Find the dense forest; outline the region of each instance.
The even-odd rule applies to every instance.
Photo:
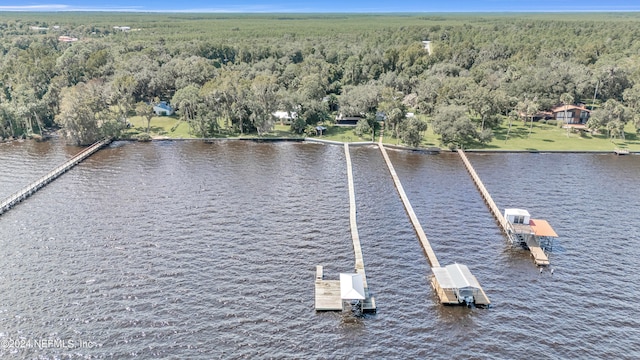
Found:
[[[338,114],[363,117],[356,130],[363,133],[377,124],[376,115],[384,114],[387,128],[406,144],[417,145],[427,124],[419,117],[406,117],[408,111],[425,115],[444,146],[459,146],[471,142],[483,143],[492,139],[492,130],[504,121],[533,119],[533,114],[559,104],[583,104],[594,108],[587,127],[619,137],[626,123],[640,124],[640,13],[590,14],[533,14],[385,15],[223,14],[0,13],[0,138],[32,137],[42,134],[45,129],[59,127],[73,144],[88,144],[103,136],[117,136],[124,128],[130,115],[152,118],[151,102],[167,101],[176,107],[181,120],[189,123],[192,133],[203,138],[232,133],[269,132],[278,120],[272,115],[276,110],[294,114],[290,131],[310,134],[318,123],[332,121]],[[430,50],[422,42],[429,40]]]

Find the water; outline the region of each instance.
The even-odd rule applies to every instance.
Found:
[[[428,283],[429,267],[377,147],[352,148],[359,229],[369,285],[377,300],[378,313],[354,320],[339,313],[316,313],[313,307],[315,265],[324,265],[328,278],[353,269],[353,257],[348,218],[349,203],[343,147],[301,143],[187,142],[113,143],[0,217],[0,339],[70,339],[75,346],[0,350],[4,358],[61,358],[69,356],[99,358],[399,358],[529,358],[640,358],[638,248],[639,189],[640,158],[603,155],[539,154],[468,154],[499,207],[526,207],[534,217],[548,219],[561,237],[551,260],[556,272],[539,274],[526,251],[509,248],[456,154],[431,155],[390,150],[390,157],[441,264],[464,263],[470,267],[494,305],[489,310],[441,306]],[[27,143],[0,146],[0,194],[10,194],[74,153],[58,143]]]

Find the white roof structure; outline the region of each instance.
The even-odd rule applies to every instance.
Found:
[[[454,264],[443,267],[431,268],[441,288],[446,289],[455,289],[472,288],[481,289],[480,285],[476,278],[471,273],[466,265],[458,264]]]
[[[298,118],[297,117],[297,113],[296,112],[292,112],[291,115],[286,111],[277,111],[271,114],[273,115],[273,116],[279,119],[289,120]]]
[[[510,208],[506,208],[508,209],[505,209],[505,217],[507,217],[510,215],[523,216],[530,217],[530,215],[528,211],[523,209]]]
[[[362,275],[358,274],[352,274],[340,273],[340,280],[341,300],[365,300],[365,294],[363,280]]]

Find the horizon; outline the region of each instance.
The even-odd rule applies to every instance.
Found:
[[[227,0],[216,1],[214,5],[204,0],[186,0],[178,3],[167,0],[140,0],[134,5],[128,0],[98,0],[90,2],[83,0],[72,0],[55,2],[47,1],[33,1],[24,5],[24,1],[9,0],[14,2],[0,5],[0,12],[137,12],[160,13],[314,13],[478,13],[569,13],[576,12],[587,13],[610,12],[640,12],[640,5],[636,1],[620,0],[613,0],[604,5],[600,1],[586,0],[576,4],[560,4],[556,1],[543,0],[533,3],[526,1],[495,0],[480,2],[469,0],[453,0],[445,3],[413,0],[392,4],[378,0],[367,1],[359,0],[346,3],[341,1],[331,0],[316,4],[301,3],[297,1],[285,0],[272,1],[246,0],[235,1]]]

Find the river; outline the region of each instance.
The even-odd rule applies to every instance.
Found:
[[[493,303],[489,310],[442,306],[427,281],[431,271],[377,147],[352,147],[359,230],[369,286],[377,301],[378,313],[355,319],[340,313],[315,313],[314,306],[315,265],[324,265],[328,278],[352,270],[354,261],[348,219],[349,206],[344,152],[341,146],[301,143],[167,141],[147,143],[114,142],[0,217],[0,356],[11,358],[62,358],[68,356],[99,358],[408,358],[607,358],[632,359],[640,357],[640,293],[638,221],[640,217],[640,157],[584,154],[471,154],[467,155],[499,207],[526,207],[534,218],[546,218],[560,235],[550,259],[555,272],[539,273],[526,251],[509,247],[456,153],[436,154],[389,150],[390,157],[441,264],[462,263],[468,265]],[[0,196],[5,197],[77,152],[57,142],[26,142],[0,145]]]

